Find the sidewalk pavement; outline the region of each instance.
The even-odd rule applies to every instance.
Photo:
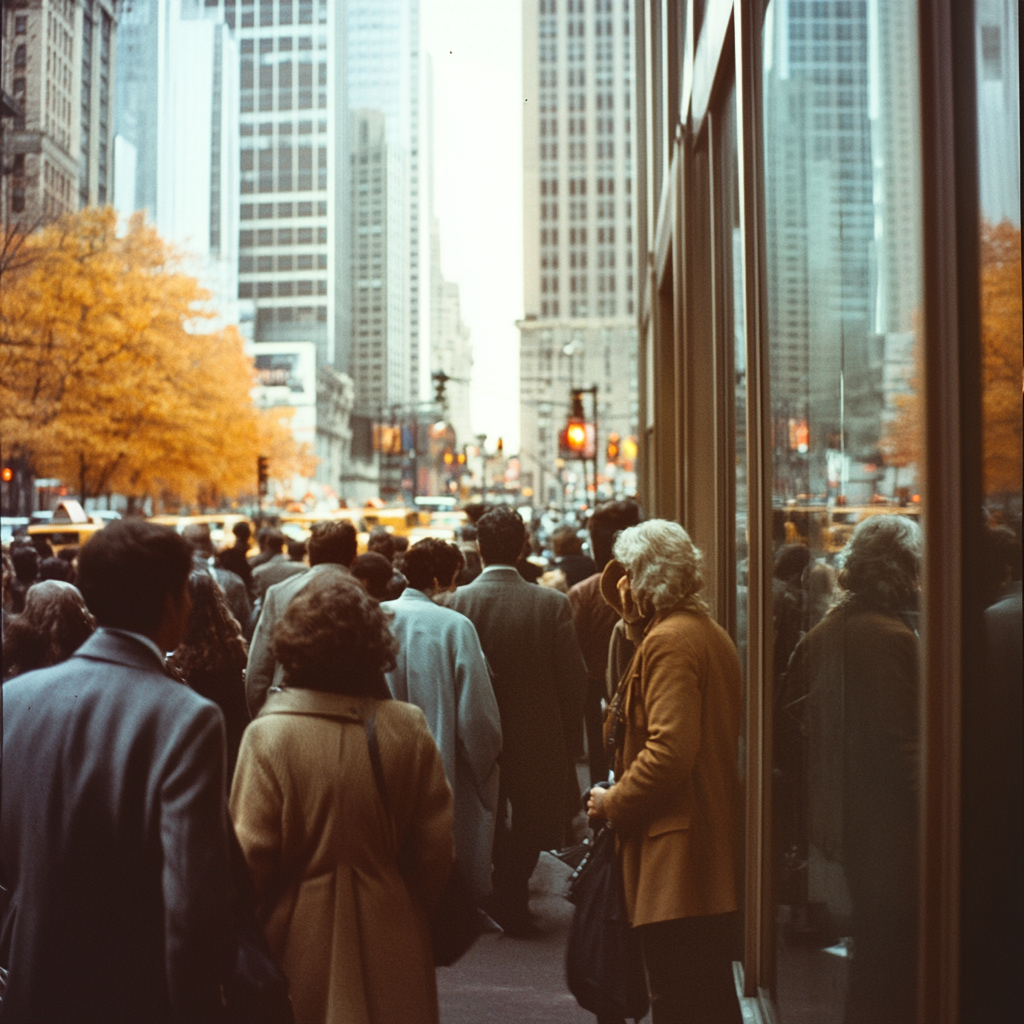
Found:
[[[573,908],[563,896],[571,870],[548,853],[544,853],[531,880],[531,909],[542,932],[541,936],[531,939],[516,939],[485,934],[455,966],[437,969],[441,1023],[449,1024],[594,1024],[595,1017],[581,1009],[567,989],[565,979],[565,945]]]

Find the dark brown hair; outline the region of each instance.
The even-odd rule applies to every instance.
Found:
[[[90,636],[95,628],[95,621],[88,611],[78,590],[71,584],[61,581],[51,580],[36,584],[28,590],[24,611],[10,620],[5,631],[3,646],[3,675],[5,679],[64,661]]]
[[[389,628],[387,615],[355,579],[341,571],[325,573],[310,581],[290,602],[284,617],[275,630],[272,643],[274,656],[283,666],[286,686],[350,695],[385,698],[389,696],[383,673],[394,668],[397,644]]]
[[[231,675],[245,667],[247,659],[247,646],[238,623],[230,611],[222,591],[210,573],[200,570],[192,573],[189,579],[191,608],[184,638],[170,658],[171,665],[190,683],[193,679]]]

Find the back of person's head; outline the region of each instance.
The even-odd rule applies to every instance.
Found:
[[[100,625],[147,634],[160,626],[168,599],[182,594],[192,569],[192,552],[187,542],[171,528],[143,520],[127,519],[116,521],[96,532],[82,548],[78,560],[78,586],[88,607]]]
[[[252,534],[250,525],[244,521],[238,521],[232,528],[232,532],[240,546],[247,546]]]
[[[492,507],[485,503],[472,503],[465,506],[463,509],[470,524],[475,526],[478,522]]]
[[[402,570],[411,587],[420,591],[430,591],[437,587],[448,588],[465,565],[462,553],[456,545],[436,538],[427,538],[414,544],[404,556]]]
[[[16,579],[23,584],[31,584],[38,578],[39,568],[41,560],[38,551],[30,542],[18,541],[10,546],[10,556],[13,566]]]
[[[378,553],[393,563],[396,552],[396,548],[393,536],[386,527],[377,525],[370,533],[368,541],[368,551]]]
[[[385,698],[389,696],[383,674],[394,667],[397,644],[390,630],[387,615],[357,581],[341,573],[328,573],[313,578],[291,601],[273,636],[272,647],[274,655],[283,667],[285,686],[319,690],[353,696],[371,696]]]
[[[70,564],[74,563],[78,556],[80,549],[78,545],[73,545],[61,549],[61,551],[57,553],[56,557]]]
[[[357,557],[352,564],[351,569],[352,574],[363,584],[367,592],[373,597],[381,601],[389,599],[388,587],[394,572],[391,562],[384,556],[378,552],[371,551]]]
[[[635,500],[629,498],[602,503],[592,514],[588,523],[592,554],[599,567],[603,567],[612,559],[612,550],[617,534],[623,530],[638,525],[640,521],[640,508]]]
[[[308,545],[309,564],[313,566],[324,564],[334,564],[349,567],[355,559],[357,551],[357,533],[354,525],[346,520],[326,520],[312,525]]]
[[[193,571],[189,577],[189,590],[191,606],[184,636],[172,656],[172,663],[188,682],[196,673],[211,673],[223,668],[229,671],[241,669],[246,664],[247,647],[239,624],[232,614],[222,590],[212,575],[206,571]]]
[[[774,578],[794,585],[799,582],[805,569],[811,561],[811,555],[809,549],[803,544],[785,544],[777,551],[774,562],[773,573]]]
[[[266,526],[262,526],[257,529],[256,538],[258,546],[261,552],[265,552],[270,550],[269,544],[271,535],[275,532],[272,527]]]
[[[1022,545],[1013,530],[1003,525],[986,528],[983,538],[983,554],[981,570],[983,598],[983,604],[988,605],[998,600],[1003,594],[1004,589],[1009,582],[1021,579]]]
[[[392,535],[396,556],[397,557],[405,554],[409,549],[410,545],[409,538],[403,535]]]
[[[286,536],[279,530],[275,529],[271,529],[268,534],[266,540],[266,550],[274,554],[279,554],[283,553],[287,540]]]
[[[78,590],[68,582],[48,580],[33,585],[28,591],[24,611],[9,622],[5,631],[3,649],[4,679],[64,661],[89,637],[95,628],[95,622]]]
[[[307,546],[305,542],[298,540],[289,539],[287,542],[287,550],[289,559],[296,562],[301,562],[305,559],[307,551]]]
[[[75,570],[70,563],[57,557],[42,560],[39,569],[39,580],[43,581],[50,580],[55,580],[72,584],[76,582]]]
[[[478,544],[483,562],[488,565],[515,565],[522,553],[526,539],[526,530],[524,522],[518,512],[507,506],[497,506],[484,514],[477,523],[478,537]]]
[[[466,522],[466,524],[462,526],[460,533],[461,540],[467,542],[476,542],[478,535],[476,524]]]
[[[914,603],[919,583],[923,544],[921,528],[907,516],[881,514],[867,518],[857,526],[849,543],[844,566],[839,575],[839,583],[860,606],[891,613],[909,609]]]
[[[210,528],[207,523],[193,523],[185,526],[181,534],[192,550],[194,554],[206,558],[210,557],[214,552]]]
[[[553,552],[556,558],[562,558],[572,555],[578,555],[582,553],[582,541],[573,527],[569,526],[561,526],[553,532],[551,539]]]

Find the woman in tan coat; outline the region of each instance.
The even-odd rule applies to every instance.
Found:
[[[736,649],[728,634],[710,618],[698,593],[702,585],[700,554],[680,525],[656,519],[621,532],[602,580],[602,593],[622,616],[637,650],[608,710],[604,731],[615,769],[614,787],[592,789],[588,807],[591,818],[606,819],[617,832],[628,915],[639,931],[651,998],[653,1024],[739,1024],[741,1016],[731,970],[738,930],[741,790],[737,754],[742,704],[740,667]]]
[[[260,899],[260,913],[271,951],[289,978],[296,1021],[300,1024],[397,1024],[438,1021],[438,1005],[428,915],[442,892],[454,860],[451,795],[440,755],[419,708],[390,700],[382,672],[393,667],[395,645],[384,614],[356,581],[340,570],[316,578],[293,599],[274,635],[274,654],[284,667],[285,689],[273,691],[243,738],[231,796],[231,814]],[[388,818],[375,782],[369,754],[366,723],[373,720],[391,813]]]

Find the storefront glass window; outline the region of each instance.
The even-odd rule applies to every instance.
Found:
[[[772,787],[775,945],[773,999],[782,1023],[912,1021],[916,1004],[919,643],[917,601],[923,545],[921,269],[921,192],[917,4],[901,0],[824,4],[771,0],[764,23],[764,118],[774,561],[772,587],[774,630]]]
[[[1024,860],[1024,759],[1022,752],[1021,638],[1022,378],[1022,340],[1018,3],[1014,0],[974,0],[979,209],[980,386],[982,510],[976,523],[982,534],[973,592],[977,606],[966,609],[968,616],[981,618],[980,649],[970,657],[963,690],[962,947],[965,952],[960,979],[965,1019],[1010,1019],[1020,1001],[1015,976],[1022,954],[1019,923],[1024,910],[1022,867]]]

